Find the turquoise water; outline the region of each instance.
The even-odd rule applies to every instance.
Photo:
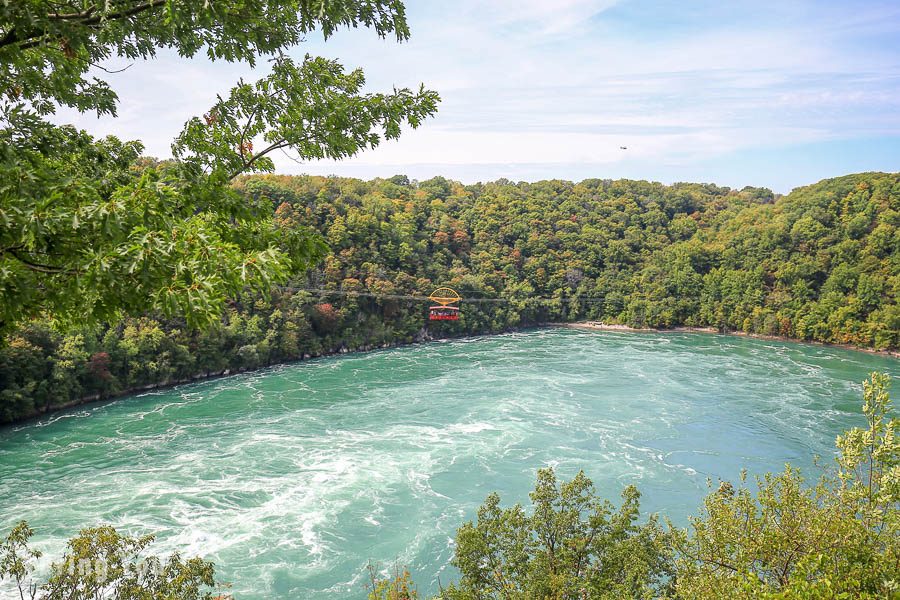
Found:
[[[872,369],[900,374],[897,359],[831,348],[700,334],[639,334],[548,329],[320,359],[85,407],[0,432],[0,531],[25,517],[37,531],[37,546],[57,556],[65,541],[83,527],[104,521],[133,534],[157,533],[160,553],[178,549],[216,561],[222,579],[233,582],[236,598],[364,598],[364,568],[369,560],[408,565],[424,589],[452,579],[452,536],[492,489],[501,492],[505,502],[526,501],[537,467],[554,464],[566,478],[583,468],[606,497],[615,499],[623,486],[635,482],[644,494],[644,507],[682,522],[698,508],[709,478],[736,478],[743,466],[753,473],[780,469],[787,460],[812,472],[812,454],[830,455],[837,433],[859,423],[860,383]]]

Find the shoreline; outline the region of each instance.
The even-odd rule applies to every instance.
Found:
[[[712,327],[699,327],[679,326],[667,329],[640,328],[619,324],[612,324],[595,321],[578,321],[574,322],[555,322],[541,323],[494,332],[478,333],[466,335],[434,338],[427,334],[418,336],[411,341],[402,341],[351,348],[343,346],[316,354],[305,354],[295,358],[250,369],[226,369],[222,371],[196,374],[187,378],[148,384],[103,395],[94,394],[43,410],[38,410],[19,419],[0,424],[0,431],[11,429],[88,404],[103,404],[129,397],[177,387],[183,385],[213,380],[241,374],[251,373],[274,367],[296,364],[315,359],[339,355],[360,353],[411,346],[438,340],[500,335],[528,329],[559,328],[594,331],[607,331],[625,333],[685,333],[726,335],[773,341],[814,345],[851,350],[895,358],[900,358],[900,351],[878,350],[846,344],[831,344],[822,342],[801,340],[780,336],[770,336],[737,331],[731,332],[722,332]]]
[[[618,324],[612,324],[595,321],[578,321],[569,323],[564,322],[547,324],[550,326],[571,329],[601,331],[608,331],[628,333],[695,333],[733,336],[772,341],[815,345],[832,348],[837,348],[868,353],[894,358],[900,358],[900,351],[894,350],[880,350],[848,344],[832,343],[810,340],[803,340],[782,336],[751,333],[740,331],[722,331],[713,327],[699,327],[679,326],[667,329],[649,328],[639,328]]]
[[[294,358],[250,368],[227,369],[195,374],[185,378],[163,381],[119,390],[104,394],[93,394],[44,409],[38,409],[15,420],[0,423],[0,434],[5,429],[12,429],[86,405],[98,405],[110,403],[129,397],[136,397],[158,391],[170,389],[185,385],[216,380],[237,375],[253,373],[276,367],[295,364],[326,357],[369,352],[408,346],[444,338],[429,338],[406,342],[396,342],[352,348],[344,346],[314,354],[305,354]]]
[[[299,356],[272,363],[262,364],[252,368],[227,369],[195,374],[184,378],[164,381],[137,386],[103,394],[92,394],[44,409],[39,408],[28,414],[11,421],[0,422],[0,433],[8,429],[14,429],[86,405],[100,405],[118,401],[130,397],[136,397],[185,385],[210,381],[245,374],[250,374],[277,367],[292,365],[323,358],[353,354],[358,354],[413,346],[436,341],[464,339],[476,337],[500,335],[530,329],[537,329],[553,325],[548,323],[540,323],[523,327],[515,327],[500,331],[477,333],[443,337],[433,337],[426,331],[421,331],[409,341],[401,340],[379,344],[366,344],[356,347],[349,347],[345,345],[315,353],[304,353]]]

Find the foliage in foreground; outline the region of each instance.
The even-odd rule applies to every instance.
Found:
[[[798,471],[788,465],[783,473],[760,476],[753,492],[743,477],[737,489],[726,481],[708,495],[700,512],[687,529],[661,525],[654,516],[639,524],[639,492],[630,486],[624,490],[619,508],[600,498],[589,479],[581,472],[570,482],[559,483],[552,469],[540,469],[528,512],[520,505],[502,509],[499,496],[491,493],[474,520],[458,529],[453,563],[461,573],[460,581],[441,591],[438,600],[569,600],[627,598],[678,598],[686,600],[729,598],[804,599],[835,598],[895,598],[900,592],[900,422],[893,415],[886,375],[875,373],[864,384],[865,428],[853,428],[837,439],[837,462],[823,473],[814,487],[807,487]],[[152,538],[125,538],[108,527],[86,530],[69,543],[69,551],[40,589],[29,582],[29,563],[40,555],[26,546],[32,532],[24,523],[15,528],[0,547],[0,578],[13,580],[25,594],[29,589],[40,599],[111,597],[126,599],[211,599],[213,565],[200,559],[149,558],[150,570],[136,560]],[[370,565],[369,600],[415,600],[419,595],[408,571],[396,570],[388,579],[379,579]],[[104,580],[97,577],[97,569],[69,570],[68,565],[103,565]]]
[[[317,29],[327,38],[338,29],[364,27],[403,42],[410,34],[400,0],[218,0],[214,2],[186,2],[182,0],[60,0],[20,0],[0,3],[0,333],[43,313],[77,323],[102,321],[151,310],[180,315],[195,325],[220,319],[226,300],[247,289],[262,293],[313,263],[324,253],[320,238],[306,229],[279,230],[268,206],[250,202],[229,185],[241,173],[274,170],[270,154],[285,149],[303,159],[344,158],[400,135],[402,126],[416,127],[437,110],[438,94],[429,90],[396,89],[386,94],[365,93],[363,73],[322,58],[291,59],[286,53]],[[118,97],[99,72],[110,72],[108,60],[141,61],[154,58],[161,48],[191,58],[203,50],[209,60],[269,62],[268,74],[255,83],[241,81],[202,117],[191,118],[172,146],[174,159],[162,164],[140,158],[142,144],[109,137],[99,140],[70,126],[57,126],[46,118],[61,106],[115,116]]]
[[[797,470],[788,466],[782,474],[768,474],[757,480],[755,495],[743,484],[736,489],[726,482],[705,499],[703,510],[677,542],[677,593],[682,598],[748,597],[765,598],[893,598],[900,592],[900,440],[900,421],[892,416],[888,376],[875,373],[864,384],[863,412],[868,426],[851,429],[837,439],[836,465],[824,473],[813,487],[807,487]]]
[[[86,529],[68,542],[67,550],[61,560],[53,564],[47,581],[39,585],[30,578],[31,560],[40,558],[41,553],[28,547],[28,542],[34,533],[26,523],[22,522],[14,528],[0,546],[0,580],[8,578],[14,581],[20,597],[35,600],[98,600],[107,598],[119,600],[211,600],[228,596],[213,594],[212,589],[215,585],[213,563],[198,558],[184,559],[177,553],[165,559],[143,553],[153,540],[153,536],[133,537],[124,536],[108,526]]]
[[[535,488],[530,495],[533,504],[529,515],[520,504],[503,510],[498,494],[491,494],[479,510],[476,521],[465,524],[458,531],[453,563],[461,572],[461,581],[444,592],[442,597],[449,600],[552,598],[653,598],[664,593],[673,574],[669,560],[670,535],[652,516],[646,524],[638,525],[640,493],[631,485],[622,492],[622,505],[617,509],[608,501],[601,500],[589,479],[581,472],[570,482],[558,483],[553,469],[540,469]]]
[[[368,590],[367,600],[419,600],[419,595],[416,586],[408,569],[401,569],[396,564],[389,578],[380,577],[374,564],[370,563],[367,567],[369,582],[366,586]]]

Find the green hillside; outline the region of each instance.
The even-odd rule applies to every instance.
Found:
[[[320,233],[332,251],[316,269],[267,298],[252,296],[235,299],[220,324],[202,332],[188,329],[183,322],[151,316],[61,332],[50,320],[37,320],[9,334],[0,351],[0,421],[10,421],[75,401],[225,371],[242,370],[334,351],[362,349],[432,337],[494,332],[551,321],[600,320],[644,327],[700,326],[881,349],[900,348],[900,174],[866,173],[825,180],[779,198],[764,188],[731,189],[707,184],[664,184],[626,180],[544,181],[533,183],[501,181],[466,186],[440,177],[415,183],[402,176],[365,182],[356,179],[265,175],[241,178],[235,186],[249,196],[270,201],[282,230],[309,227]],[[466,298],[507,300],[464,304],[460,322],[426,325],[427,302],[386,296],[423,296],[439,284],[458,288]]]

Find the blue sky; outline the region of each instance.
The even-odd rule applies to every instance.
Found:
[[[364,30],[343,31],[325,43],[316,35],[292,52],[301,58],[307,52],[340,59],[347,67],[364,67],[372,91],[425,84],[443,95],[439,115],[418,130],[347,161],[298,163],[287,156],[275,156],[279,172],[347,175],[366,178],[404,173],[420,180],[439,174],[468,183],[505,177],[513,180],[611,178],[712,182],[735,187],[759,184],[781,192],[831,176],[869,170],[900,171],[900,3],[896,1],[758,1],[754,2],[670,0],[426,0],[406,2],[413,39],[401,45]],[[157,60],[108,77],[122,100],[116,120],[62,111],[57,118],[99,133],[144,140],[149,155],[168,156],[170,143],[189,117],[204,113],[218,93],[225,94],[239,77],[251,80],[263,75],[244,65],[213,64],[201,59],[185,60],[164,52]]]

